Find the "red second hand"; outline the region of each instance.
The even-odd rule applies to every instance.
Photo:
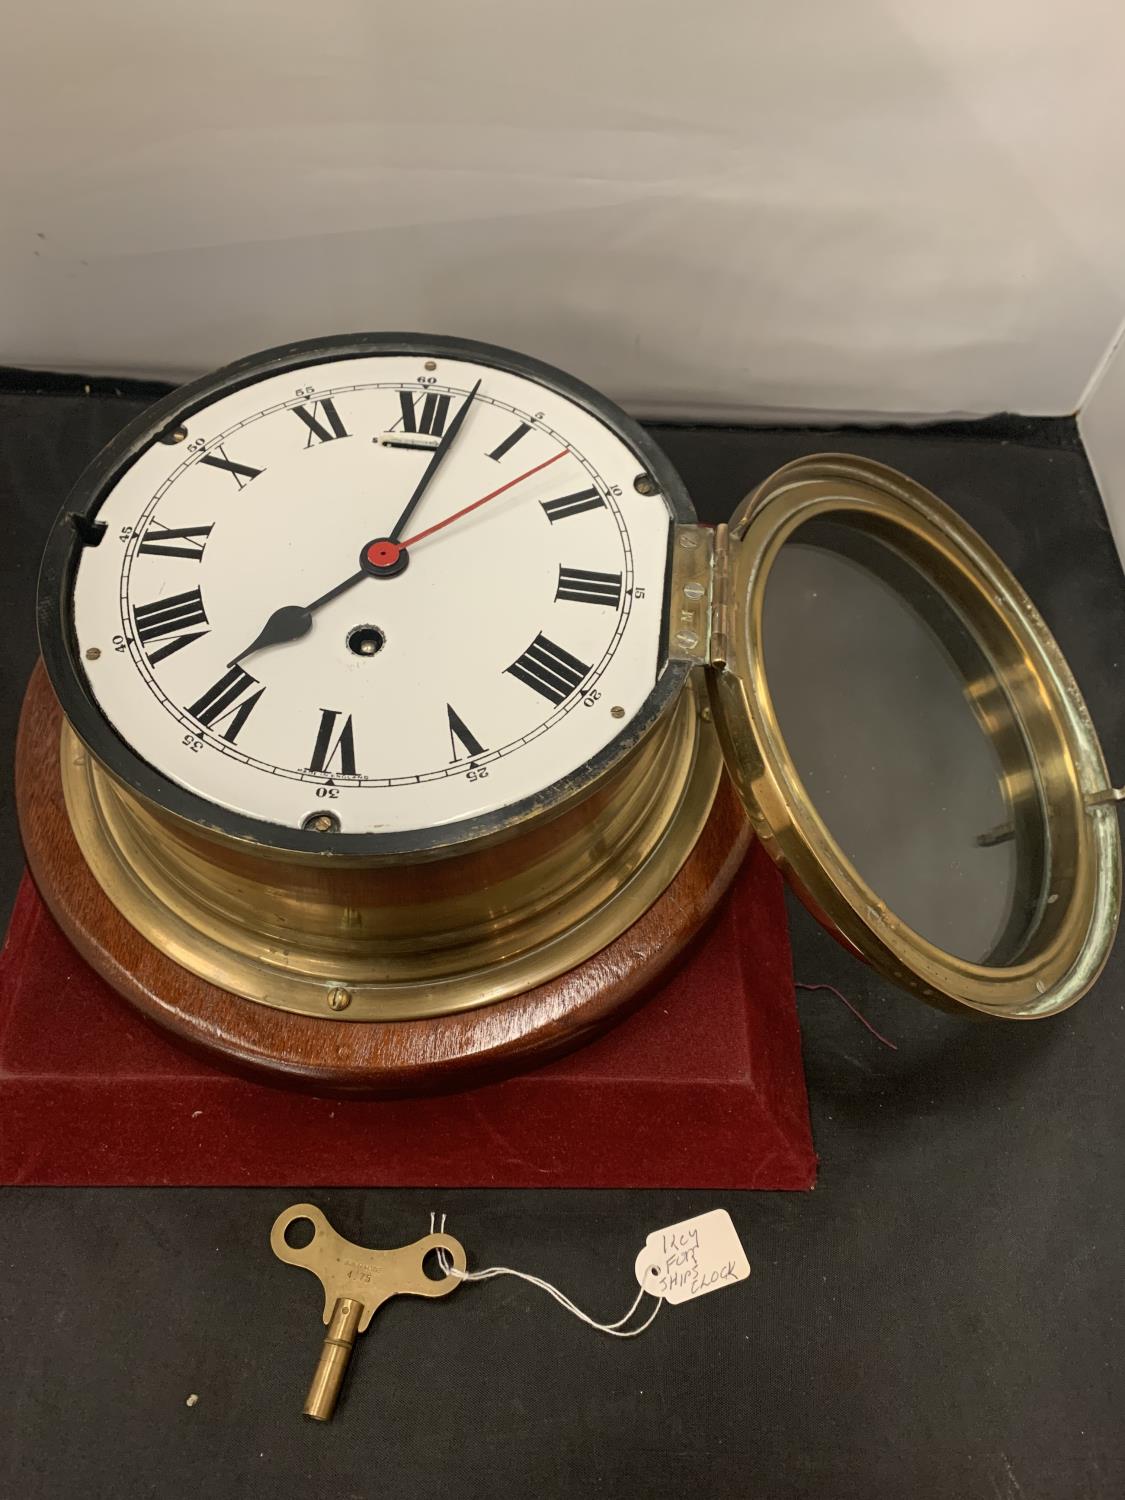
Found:
[[[475,510],[510,488],[568,455],[569,450],[564,449],[469,505],[459,510],[437,523],[398,544],[400,550],[411,547],[423,539],[443,529],[467,514]]]

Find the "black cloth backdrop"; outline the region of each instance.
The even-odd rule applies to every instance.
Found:
[[[597,1317],[617,1317],[633,1298],[632,1262],[650,1230],[716,1206],[729,1207],[754,1267],[749,1283],[662,1313],[649,1333],[625,1343],[595,1335],[529,1286],[506,1280],[466,1288],[445,1302],[388,1304],[360,1343],[337,1420],[322,1428],[298,1416],[322,1333],[317,1284],[271,1257],[268,1227],[296,1190],[6,1190],[0,1222],[0,1494],[23,1497],[211,1497],[604,1495],[1054,1500],[1124,1494],[1122,1055],[1125,1044],[1122,958],[1115,957],[1095,993],[1073,1012],[1042,1026],[969,1022],[930,1012],[855,963],[794,906],[793,942],[798,979],[837,984],[899,1048],[889,1052],[828,994],[801,995],[805,1057],[822,1175],[807,1195],[659,1192],[317,1191],[314,1196],[343,1234],[377,1246],[404,1243],[427,1231],[430,1209],[443,1210],[476,1264],[503,1262],[548,1276]],[[724,519],[750,485],[788,458],[827,447],[865,453],[905,469],[940,493],[977,526],[1026,584],[1071,659],[1119,778],[1125,765],[1125,586],[1096,489],[1071,423],[1007,421],[914,431],[655,428],[708,520]],[[34,657],[34,586],[41,541],[72,477],[153,391],[56,381],[22,392],[17,376],[0,399],[1,621],[0,737],[11,746],[22,689]],[[5,916],[21,871],[5,754],[0,889]]]

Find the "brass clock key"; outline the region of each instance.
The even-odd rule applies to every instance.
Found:
[[[285,1209],[273,1223],[270,1239],[272,1249],[281,1261],[310,1270],[321,1281],[325,1295],[323,1320],[328,1329],[304,1407],[304,1415],[320,1422],[331,1419],[357,1335],[366,1330],[376,1309],[395,1295],[443,1297],[458,1287],[461,1278],[453,1272],[438,1280],[427,1276],[422,1264],[431,1251],[443,1249],[456,1272],[466,1271],[466,1251],[457,1240],[443,1233],[432,1233],[407,1246],[390,1250],[371,1250],[355,1244],[339,1236],[316,1205],[301,1203]],[[292,1247],[284,1237],[289,1226],[304,1218],[314,1226],[313,1238],[301,1248]]]

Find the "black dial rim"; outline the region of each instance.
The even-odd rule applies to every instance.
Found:
[[[40,571],[37,608],[40,647],[50,679],[68,722],[99,762],[121,783],[154,805],[209,831],[284,852],[372,859],[427,855],[495,836],[537,814],[549,813],[595,783],[637,745],[681,692],[691,664],[665,658],[653,689],[640,710],[596,756],[544,790],[491,812],[430,828],[391,833],[314,832],[235,813],[188,790],[141,758],[109,722],[87,688],[72,624],[71,598],[78,561],[105,497],[129,467],[161,437],[217,399],[266,378],[308,365],[371,355],[447,356],[505,370],[537,382],[590,413],[631,449],[664,498],[673,524],[694,524],[697,518],[685,487],[670,461],[641,427],[604,395],[565,373],[521,353],[474,341],[412,333],[363,333],[300,341],[251,355],[176,389],[127,425],[88,466],[72,488],[47,540]]]

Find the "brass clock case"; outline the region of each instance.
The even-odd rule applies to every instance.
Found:
[[[519,994],[580,964],[609,945],[656,902],[692,851],[711,811],[723,766],[700,681],[690,678],[684,690],[625,760],[613,765],[590,790],[546,814],[446,855],[379,861],[341,854],[294,854],[209,832],[149,803],[107,771],[63,720],[61,745],[62,778],[68,816],[83,856],[112,903],[151,944],[192,974],[236,995],[287,1011],[347,1021],[396,1021],[456,1013]]]

